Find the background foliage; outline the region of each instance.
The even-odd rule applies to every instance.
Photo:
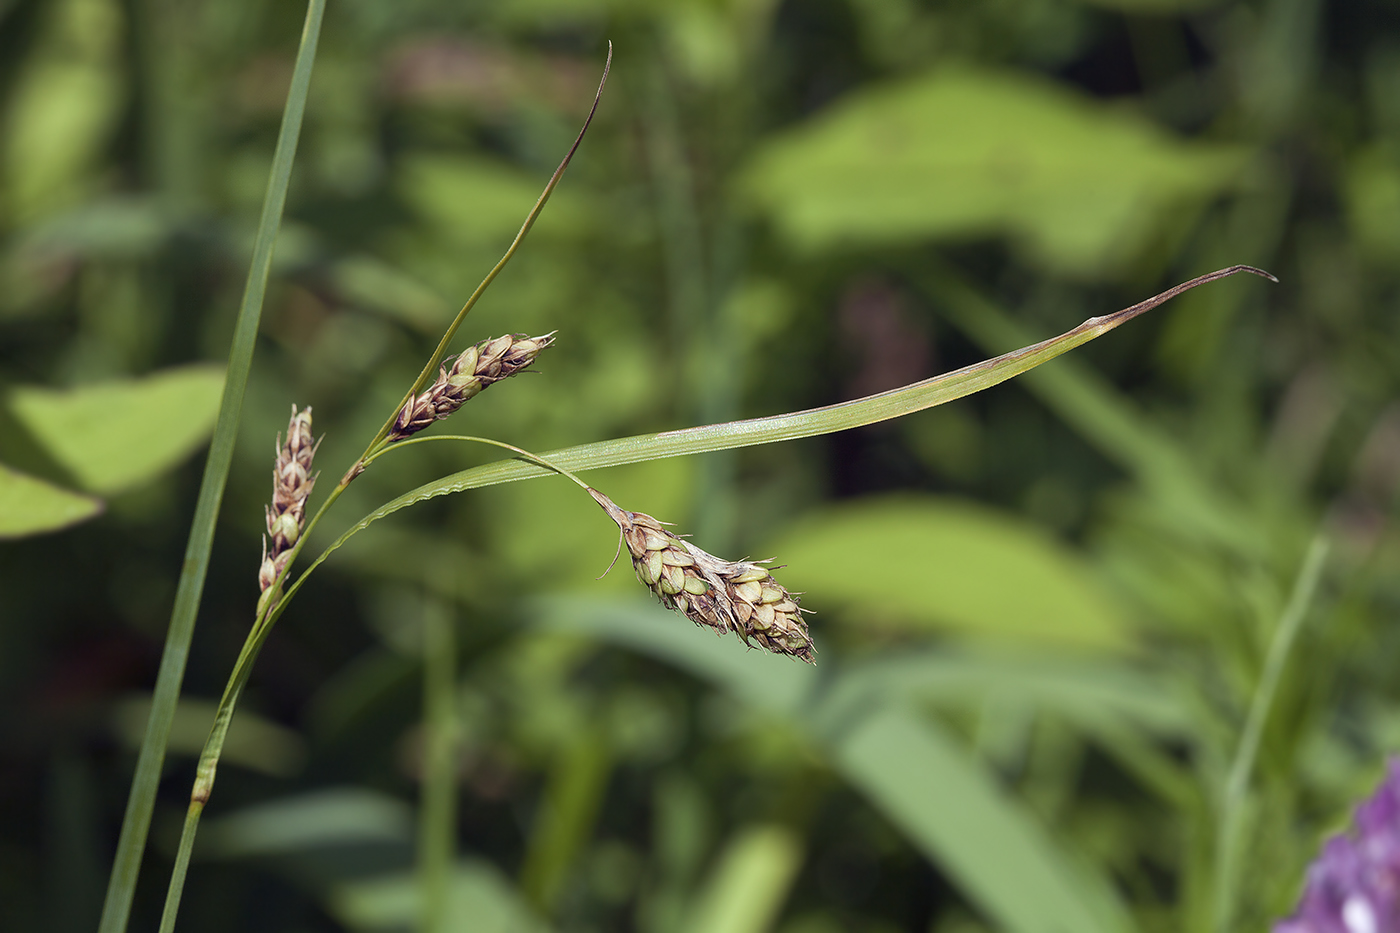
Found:
[[[424,771],[423,638],[448,617],[457,645],[454,929],[755,931],[1256,930],[1292,908],[1303,866],[1400,742],[1395,687],[1398,546],[1392,522],[1400,447],[1395,259],[1400,258],[1400,20],[1381,2],[746,0],[382,4],[348,0],[330,5],[238,448],[134,924],[151,927],[211,707],[250,621],[272,442],[292,401],[315,406],[321,468],[337,476],[382,421],[457,306],[501,252],[578,127],[610,37],[618,53],[598,119],[529,242],[470,318],[461,344],[503,332],[562,331],[539,370],[473,402],[453,427],[536,449],[824,404],[901,385],[1056,333],[1211,268],[1247,261],[1279,274],[1281,288],[1239,279],[1208,286],[1021,380],[902,421],[786,445],[598,471],[588,478],[624,506],[672,519],[714,553],[780,557],[784,583],[806,593],[821,654],[815,672],[710,639],[654,606],[622,570],[595,582],[616,544],[611,523],[562,478],[485,489],[415,507],[357,538],[312,579],[268,643],[233,730],[182,908],[187,929],[292,931],[403,928],[415,917],[414,812]],[[0,544],[0,928],[69,931],[94,926],[199,479],[196,449],[209,427],[301,19],[296,5],[205,0],[0,1],[0,439],[6,532],[28,531],[20,504],[55,496],[74,527]],[[1309,542],[1321,532],[1333,545],[1281,678],[1239,809],[1224,788]],[[380,460],[317,533],[328,537],[404,489],[492,457],[484,450],[428,443]],[[1231,812],[1241,819],[1236,851],[1220,839]]]

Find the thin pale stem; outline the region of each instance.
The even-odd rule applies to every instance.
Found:
[[[1329,541],[1320,533],[1311,544],[1295,580],[1291,595],[1272,638],[1228,775],[1222,798],[1217,839],[1215,892],[1215,929],[1220,933],[1227,933],[1233,918],[1239,844],[1244,805],[1264,729],[1267,724],[1284,666],[1316,592],[1329,548]]]
[[[413,444],[435,441],[468,441],[493,446],[514,452],[518,456],[568,478],[587,491],[591,487],[574,473],[558,465],[543,457],[508,443],[485,437],[464,435],[431,435],[413,438],[382,449],[366,459],[366,465],[389,450],[396,449]]]
[[[231,678],[221,699],[210,734],[201,753],[195,782],[192,792],[162,915],[159,933],[173,933],[195,838],[202,812],[211,794],[218,763],[237,702],[246,683],[249,666],[241,669],[245,672]]]

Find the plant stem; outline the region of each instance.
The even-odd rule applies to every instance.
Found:
[[[465,435],[431,435],[412,438],[381,449],[366,460],[366,465],[389,450],[396,449],[413,444],[435,441],[466,441],[484,444],[512,451],[520,457],[540,465],[571,480],[585,490],[591,489],[588,485],[574,473],[545,458],[513,445],[490,438]]]
[[[202,480],[147,723],[128,800],[99,925],[99,933],[122,933],[126,930],[167,747],[207,571],[218,512],[229,471],[270,270],[273,248],[285,205],[326,0],[309,0],[305,23],[278,140],[230,354],[221,406]]]
[[[1272,638],[1228,775],[1222,798],[1216,851],[1215,908],[1215,928],[1218,933],[1227,933],[1233,916],[1240,828],[1244,803],[1258,750],[1286,660],[1315,594],[1330,544],[1320,533],[1313,539],[1295,581],[1292,592]]]
[[[459,327],[482,295],[512,258],[539,216],[571,161],[586,133],[596,112],[609,74],[612,56],[612,46],[610,41],[605,67],[590,111],[573,144],[555,171],[502,258],[488,273],[467,300],[446,331],[418,377],[371,441],[362,455],[346,474],[341,484],[349,484],[374,455],[385,447],[384,442],[399,412],[431,378],[434,370],[439,364]]]

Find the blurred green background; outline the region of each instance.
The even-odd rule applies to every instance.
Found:
[[[1400,7],[1380,0],[949,0],[519,0],[515,3],[339,0],[329,7],[237,451],[132,928],[153,929],[203,732],[251,618],[274,440],[293,402],[314,407],[324,494],[396,403],[453,313],[507,244],[585,116],[611,38],[613,73],[591,132],[532,236],[468,321],[454,349],[503,332],[561,332],[536,369],[472,402],[449,427],[536,449],[810,407],[885,390],[1047,337],[1236,261],[1271,269],[1281,286],[1241,277],[1205,287],[1014,383],[889,424],[783,445],[594,472],[588,479],[624,506],[671,520],[712,553],[780,558],[782,583],[804,592],[820,654],[815,671],[712,638],[653,604],[624,567],[597,582],[617,543],[612,523],[562,478],[435,499],[373,527],[312,578],[269,641],[239,712],[184,895],[184,930],[385,931],[415,924],[415,814],[424,770],[423,639],[436,620],[455,632],[457,850],[449,929],[741,933],[1258,930],[1293,907],[1304,866],[1400,743],[1400,557],[1393,520],[1400,455]],[[73,526],[0,544],[0,929],[64,932],[94,929],[169,612],[303,10],[267,0],[0,0],[0,449],[14,527],[25,503],[55,496]],[[1332,547],[1269,715],[1243,810],[1238,870],[1220,868],[1218,838],[1226,776],[1309,541],[1323,533]],[[312,555],[362,514],[412,486],[495,457],[485,448],[430,443],[385,456],[353,486],[310,543]]]

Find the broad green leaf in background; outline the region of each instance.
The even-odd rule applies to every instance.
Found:
[[[1395,152],[1388,146],[1372,145],[1352,157],[1345,180],[1346,204],[1349,224],[1358,244],[1375,258],[1391,260],[1400,255],[1400,173]]]
[[[899,83],[858,92],[760,147],[742,176],[742,189],[795,247],[811,252],[841,246],[876,246],[913,240],[1007,235],[1024,244],[1037,259],[1054,270],[1087,276],[1134,260],[1157,237],[1189,221],[1204,201],[1237,182],[1249,156],[1243,148],[1181,141],[1127,110],[1108,107],[1046,82],[1007,72],[945,69]]]
[[[278,777],[286,777],[296,774],[304,764],[306,756],[305,743],[297,733],[246,710],[230,727],[223,758],[226,762]],[[198,757],[214,720],[218,703],[211,700],[186,697],[179,700],[167,748],[170,754]],[[117,736],[131,749],[139,749],[150,713],[151,703],[150,694],[130,696],[118,703],[112,711],[112,727]]]
[[[766,550],[787,565],[781,575],[789,589],[811,592],[823,604],[843,608],[829,617],[856,630],[871,626],[932,629],[1018,641],[1097,649],[1123,647],[1130,637],[1123,615],[1073,551],[1031,524],[981,506],[932,497],[871,498],[811,514]]]
[[[8,221],[30,221],[83,200],[99,185],[94,165],[120,120],[125,92],[120,59],[127,38],[122,4],[109,0],[63,0],[43,7],[45,38],[11,96],[0,135],[0,199],[6,201]]]
[[[522,904],[508,881],[490,864],[477,860],[464,860],[458,863],[452,879],[446,929],[454,933],[544,933],[548,928]],[[421,882],[414,872],[406,872],[343,884],[331,897],[330,910],[341,922],[355,931],[399,930],[416,928],[420,910]]]
[[[945,709],[977,709],[996,699],[1042,713],[1050,713],[1086,729],[1119,724],[1139,734],[1180,741],[1193,739],[1190,709],[1165,677],[1115,658],[1087,658],[994,650],[980,652],[901,648],[896,654],[881,654],[848,666],[830,703],[859,703],[871,695],[897,696],[919,704],[932,704]]]
[[[407,803],[377,791],[353,786],[325,789],[251,806],[211,821],[201,836],[199,852],[202,857],[229,858],[275,856],[348,845],[383,844],[408,844],[413,836],[413,812]]]
[[[417,213],[456,238],[489,243],[514,236],[519,228],[522,205],[530,205],[539,195],[539,183],[534,177],[512,166],[484,159],[457,156],[419,155],[404,160],[400,169],[399,192]],[[575,229],[584,217],[577,193],[559,192],[551,198],[550,209],[539,222],[539,231]]]
[[[897,698],[869,695],[864,703],[850,703],[850,691],[841,690],[841,673],[823,682],[813,668],[759,652],[737,653],[731,639],[709,638],[675,615],[643,604],[554,600],[541,602],[539,619],[547,628],[589,635],[651,654],[729,690],[763,716],[781,716],[800,724],[825,752],[831,765],[855,788],[863,793],[918,850],[938,864],[986,916],[1011,933],[1104,933],[1131,929],[1131,920],[1109,884],[1062,850],[1036,819],[1002,791],[993,778],[934,723]]]
[[[0,539],[18,537],[57,530],[80,522],[99,514],[104,507],[101,500],[57,487],[37,478],[31,477],[0,464]]]
[[[12,390],[8,403],[13,414],[61,465],[68,469],[84,489],[111,494],[150,479],[180,462],[205,442],[217,417],[223,385],[223,369],[217,366],[197,365],[167,370],[144,378],[88,385],[64,391],[28,386]]]

